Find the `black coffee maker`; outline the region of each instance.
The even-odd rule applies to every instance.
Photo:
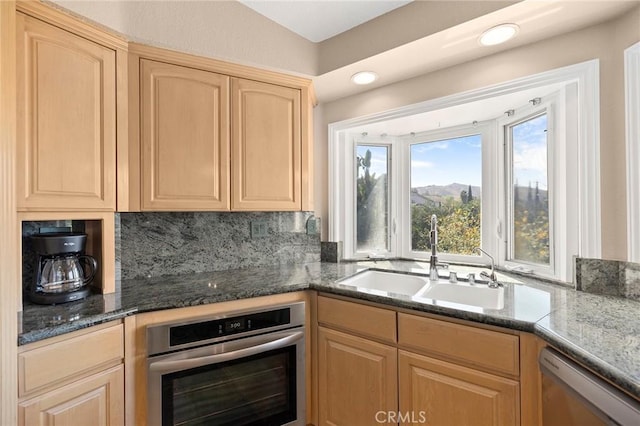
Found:
[[[40,304],[56,304],[68,302],[85,298],[91,291],[89,285],[97,271],[97,260],[91,256],[82,254],[85,248],[87,235],[83,233],[64,232],[66,233],[45,233],[35,234],[30,237],[36,256],[36,267],[35,282],[31,284],[27,295],[32,302]]]

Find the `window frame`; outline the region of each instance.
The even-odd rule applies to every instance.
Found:
[[[397,244],[395,236],[395,219],[397,215],[396,209],[398,204],[397,195],[397,180],[394,176],[394,171],[397,167],[397,157],[394,152],[391,138],[371,136],[364,134],[346,134],[342,144],[344,154],[342,165],[342,179],[345,196],[343,200],[344,216],[344,225],[349,224],[349,228],[345,227],[342,240],[344,253],[351,259],[364,259],[374,257],[386,257],[395,256]],[[357,227],[356,206],[357,202],[356,189],[357,170],[355,164],[355,160],[357,156],[357,148],[359,144],[375,146],[388,146],[388,171],[389,205],[389,250],[372,252],[357,252]]]
[[[344,141],[348,132],[361,131],[368,125],[422,113],[426,113],[523,91],[551,85],[565,85],[565,92],[572,94],[564,100],[569,107],[564,118],[568,124],[565,131],[573,136],[574,146],[564,148],[566,152],[564,175],[572,180],[572,191],[566,200],[567,209],[557,209],[575,225],[575,232],[569,232],[563,237],[575,247],[574,252],[564,251],[565,260],[558,266],[557,276],[566,283],[574,280],[572,256],[601,258],[601,205],[600,182],[600,114],[599,91],[599,60],[595,59],[488,86],[389,110],[331,123],[328,127],[328,179],[329,183],[328,212],[328,235],[323,234],[322,239],[329,241],[345,241]],[[498,243],[498,247],[490,253],[497,259],[504,259],[504,244]],[[499,233],[504,222],[500,221],[495,231]],[[504,205],[499,204],[499,210],[504,211]],[[349,254],[345,249],[345,258],[349,259]],[[574,162],[567,162],[567,158],[571,158]]]
[[[558,101],[556,95],[536,106],[529,105],[519,109],[511,116],[502,118],[497,122],[503,137],[498,140],[504,149],[502,165],[503,164],[504,181],[500,182],[504,189],[504,201],[505,205],[504,218],[500,222],[505,224],[504,235],[501,239],[505,247],[505,255],[501,258],[507,268],[524,271],[530,270],[541,276],[555,277],[558,260],[557,256],[556,205],[554,198],[557,191],[557,186],[556,172],[554,166],[558,162],[554,160],[558,154],[554,148],[555,144],[560,140],[554,129],[557,118],[555,114],[558,109],[556,105]],[[515,234],[513,219],[513,175],[513,144],[511,129],[520,124],[546,114],[547,118],[547,181],[549,220],[549,266],[523,260],[515,260],[514,234]]]
[[[481,245],[486,251],[495,250],[495,245],[486,230],[493,229],[494,206],[496,194],[487,188],[495,187],[497,175],[491,172],[491,167],[484,167],[486,162],[496,158],[494,145],[491,141],[495,140],[495,127],[492,120],[481,123],[474,123],[419,133],[414,136],[405,136],[400,138],[402,159],[402,175],[400,211],[400,227],[399,255],[404,258],[421,259],[430,259],[430,252],[412,251],[411,205],[410,200],[411,178],[411,146],[418,143],[433,142],[479,134],[482,141],[482,177],[481,182],[482,192],[481,215]],[[442,253],[438,252],[439,260],[447,262],[470,263],[478,263],[481,256],[471,255],[462,255]]]
[[[580,254],[581,215],[579,210],[581,194],[579,188],[580,151],[579,147],[578,116],[575,112],[577,102],[578,84],[572,81],[557,92],[542,98],[540,105],[528,105],[516,110],[514,116],[501,118],[498,122],[498,131],[499,141],[502,148],[500,161],[505,173],[508,169],[507,134],[507,126],[524,121],[528,117],[532,117],[544,111],[549,112],[547,126],[547,144],[549,191],[550,263],[549,267],[524,261],[509,260],[511,220],[507,203],[510,199],[507,176],[501,175],[499,182],[502,186],[501,193],[506,195],[500,199],[500,224],[504,224],[505,232],[501,235],[498,254],[499,264],[507,269],[534,274],[538,276],[570,282],[574,279],[573,256]]]
[[[361,137],[355,136],[352,139],[353,161],[351,161],[353,168],[347,175],[352,177],[347,180],[352,187],[351,192],[353,201],[348,203],[348,207],[351,211],[351,220],[352,220],[349,245],[345,239],[345,245],[344,249],[352,253],[354,258],[361,258],[382,256],[387,257],[391,256],[396,252],[395,223],[395,207],[398,203],[397,196],[395,172],[396,168],[393,163],[395,155],[393,145],[390,141],[385,141],[384,138],[375,138],[367,139],[366,135]],[[389,192],[387,209],[388,217],[387,224],[388,230],[387,241],[389,250],[365,251],[358,251],[357,248],[357,181],[358,171],[355,165],[355,160],[357,157],[357,146],[374,146],[387,148],[387,187]]]
[[[627,174],[627,231],[628,239],[627,243],[628,261],[633,262],[640,262],[640,148],[637,143],[640,138],[640,83],[637,78],[640,73],[640,42],[638,42],[624,50],[625,99],[625,119]]]

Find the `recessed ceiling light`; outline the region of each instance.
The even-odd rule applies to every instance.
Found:
[[[480,36],[479,41],[480,45],[489,46],[500,44],[505,42],[514,37],[519,31],[519,27],[515,24],[502,24],[491,28],[486,31]]]
[[[352,82],[359,85],[366,85],[374,82],[378,77],[376,73],[369,71],[363,71],[355,74],[351,77]]]

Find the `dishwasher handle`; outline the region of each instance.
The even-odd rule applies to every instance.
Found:
[[[607,418],[622,426],[635,426],[640,424],[640,403],[589,371],[558,352],[550,348],[543,348],[539,356],[539,365],[542,373],[550,378],[570,392],[577,396],[587,405]]]
[[[199,367],[204,365],[215,364],[250,356],[271,350],[287,346],[301,340],[304,336],[304,332],[298,331],[278,339],[264,343],[228,352],[199,357],[176,360],[158,361],[150,363],[149,370],[153,372],[157,372],[161,373],[170,371],[183,370]]]

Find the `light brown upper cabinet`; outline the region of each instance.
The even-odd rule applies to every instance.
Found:
[[[18,143],[17,166],[17,204],[20,211],[115,210],[116,190],[116,51],[25,14],[17,13],[17,135]]]
[[[118,189],[118,211],[272,211],[313,210],[312,151],[312,112],[313,98],[310,80],[212,59],[131,43],[129,47],[128,91],[129,95],[128,121],[129,127],[128,148],[118,151],[118,174],[125,177],[118,182],[128,182]]]
[[[140,63],[141,87],[142,195],[142,210],[229,210],[229,166],[228,162],[229,142],[229,77],[214,73],[186,67],[143,59]]]
[[[232,197],[232,210],[301,210],[301,165],[300,90],[265,83],[242,79],[233,79],[232,84],[233,131],[232,166],[233,174]]]

